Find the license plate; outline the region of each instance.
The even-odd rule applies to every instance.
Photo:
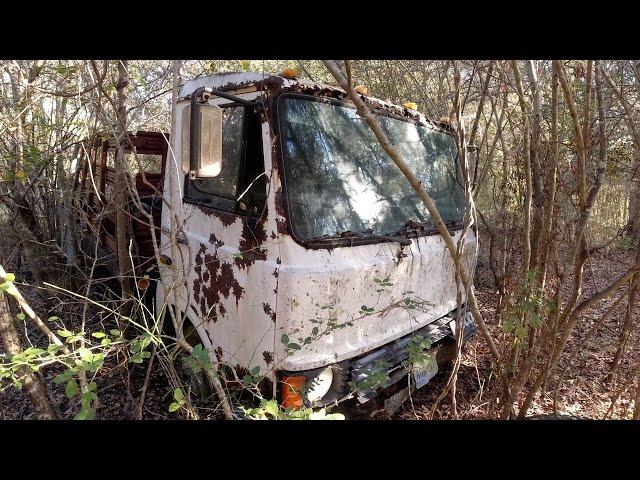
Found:
[[[438,371],[438,367],[437,362],[435,358],[431,359],[426,359],[422,361],[414,363],[412,367],[412,373],[416,388],[420,388],[424,386],[435,376]]]

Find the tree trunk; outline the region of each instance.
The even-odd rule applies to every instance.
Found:
[[[24,388],[36,410],[37,418],[43,420],[49,420],[57,418],[48,396],[46,387],[42,378],[38,373],[32,372],[27,367],[23,367],[18,372],[22,379]],[[22,350],[17,330],[14,322],[14,318],[9,305],[9,300],[6,294],[0,292],[0,337],[5,352],[10,355],[16,355]]]
[[[127,67],[129,61],[121,59],[118,63],[117,102],[117,142],[118,146],[115,164],[116,176],[115,194],[116,206],[116,240],[119,272],[123,303],[122,307],[124,315],[128,315],[131,307],[131,263],[128,252],[129,228],[129,218],[126,213],[127,203],[127,189],[126,184],[127,180],[126,171],[127,173],[125,153],[128,142],[126,116],[127,98],[127,90],[129,83],[129,77]]]

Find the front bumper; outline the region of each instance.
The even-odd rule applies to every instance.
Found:
[[[357,395],[358,400],[363,403],[377,396],[380,391],[397,383],[407,375],[408,371],[404,364],[409,357],[409,348],[413,337],[420,336],[429,340],[432,349],[445,344],[449,344],[456,339],[451,325],[455,323],[457,311],[453,311],[422,328],[364,354],[331,366],[334,371],[334,380],[330,390],[321,400],[316,402],[313,406],[324,406],[337,403]],[[463,342],[468,341],[478,331],[470,311],[462,309],[463,336]],[[280,378],[292,375],[305,375],[311,378],[315,372],[323,368],[304,372],[280,372]],[[304,405],[311,406],[306,400]]]

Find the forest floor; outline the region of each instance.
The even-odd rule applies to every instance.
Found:
[[[640,349],[627,351],[617,372],[608,383],[604,382],[617,344],[622,311],[609,311],[615,297],[602,302],[582,316],[560,360],[560,366],[565,365],[573,350],[593,324],[603,315],[608,316],[604,324],[574,359],[572,368],[568,369],[558,393],[557,413],[595,419],[603,418],[631,368],[640,360]],[[487,382],[490,377],[490,354],[483,340],[478,335],[465,346],[458,376],[456,396],[457,417],[453,410],[450,395],[442,400],[432,415],[434,402],[447,381],[451,369],[442,369],[429,384],[413,393],[412,397],[390,418],[379,402],[371,401],[360,406],[355,399],[344,403],[335,410],[343,412],[348,419],[448,419],[453,418],[476,419],[486,418],[487,407],[491,399],[488,394]],[[135,419],[141,389],[146,375],[148,360],[139,365],[128,364],[128,368],[122,368],[125,356],[109,356],[97,376],[99,398],[98,419]],[[585,269],[583,293],[587,297],[624,271],[633,260],[633,252],[621,250],[593,257]],[[172,389],[162,368],[156,361],[152,371],[142,414],[144,419],[174,419],[185,418],[178,412],[169,414],[168,407],[171,402]],[[498,297],[492,290],[492,282],[489,271],[480,265],[476,277],[476,290],[482,313],[494,336],[500,337],[501,330],[494,317]],[[34,419],[34,410],[25,393],[10,387],[0,393],[0,419]],[[553,394],[557,381],[557,375],[543,393],[537,396],[529,414],[553,414]],[[63,385],[53,385],[52,392],[63,418],[73,418],[78,409],[77,400],[67,400]],[[633,384],[622,393],[609,418],[630,418],[633,408]],[[43,341],[41,333],[26,322],[23,333],[36,345]],[[33,290],[19,286],[29,302],[38,307],[38,296]],[[52,379],[60,372],[49,368],[45,373],[47,384],[52,385]],[[204,419],[211,416],[203,408],[200,413]],[[629,345],[640,345],[631,338]]]

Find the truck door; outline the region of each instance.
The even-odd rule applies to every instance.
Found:
[[[177,236],[182,259],[176,259],[185,270],[185,292],[181,309],[196,327],[205,346],[214,349],[219,360],[225,358],[235,366],[252,364],[252,357],[262,360],[262,352],[273,350],[273,336],[259,330],[272,327],[254,319],[264,316],[264,299],[255,296],[265,291],[263,283],[273,273],[275,260],[267,262],[266,205],[267,177],[264,173],[260,116],[256,108],[217,98],[216,102],[223,110],[222,168],[220,174],[213,178],[191,180],[185,173],[181,219],[184,234]],[[183,128],[189,113],[178,110]]]

